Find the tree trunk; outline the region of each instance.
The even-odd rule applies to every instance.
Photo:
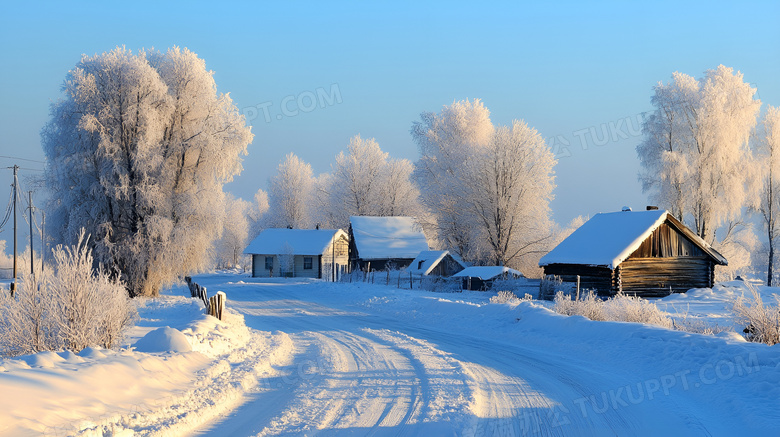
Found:
[[[773,269],[774,247],[774,243],[770,237],[769,244],[768,269],[767,272],[767,286],[771,287],[773,279]]]

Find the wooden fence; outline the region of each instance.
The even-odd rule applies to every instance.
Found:
[[[458,291],[460,282],[457,278],[446,278],[435,276],[416,274],[397,270],[365,271],[357,270],[349,273],[345,273],[339,278],[339,282],[346,283],[361,282],[391,286],[400,289],[423,289],[431,291],[447,289],[451,291]]]
[[[220,291],[215,295],[209,298],[207,292],[206,288],[194,282],[191,277],[187,276],[186,275],[185,280],[191,293],[191,296],[200,300],[204,305],[208,314],[217,318],[223,320],[224,309],[226,301],[226,295],[224,292]]]

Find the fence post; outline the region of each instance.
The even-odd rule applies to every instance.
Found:
[[[409,275],[410,279],[410,290],[413,289],[413,282],[411,270]]]
[[[578,274],[576,277],[576,300],[579,301],[580,299],[580,277]]]
[[[224,309],[226,300],[226,294],[220,290],[216,295],[211,297],[209,300],[208,314],[217,318],[220,320],[223,320]]]

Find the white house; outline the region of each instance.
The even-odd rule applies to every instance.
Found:
[[[351,216],[350,221],[350,264],[353,270],[381,270],[389,266],[401,269],[409,265],[417,256],[420,252],[429,250],[428,242],[421,228],[412,217],[395,216],[391,217],[361,216]]]
[[[348,256],[349,236],[342,230],[319,229],[313,230],[278,228],[270,228],[262,231],[245,249],[244,254],[252,255],[252,277],[273,277],[277,276],[321,278],[333,279],[334,275],[338,277],[346,268],[349,260]]]

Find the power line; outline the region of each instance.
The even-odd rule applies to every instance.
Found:
[[[12,188],[11,194],[10,192],[9,202],[7,206],[5,215],[2,221],[2,223],[0,223],[0,232],[2,232],[9,219],[10,218],[13,207],[14,188]]]
[[[30,171],[35,171],[40,172],[45,171],[44,169],[40,169],[21,167],[17,167],[17,169],[20,169]],[[5,168],[0,168],[0,170],[11,170],[14,168],[12,167],[9,167]]]
[[[1,155],[0,154],[0,158],[10,159],[23,161],[39,163],[43,164],[47,163],[44,161],[35,160],[31,159],[28,159],[16,157]]]

